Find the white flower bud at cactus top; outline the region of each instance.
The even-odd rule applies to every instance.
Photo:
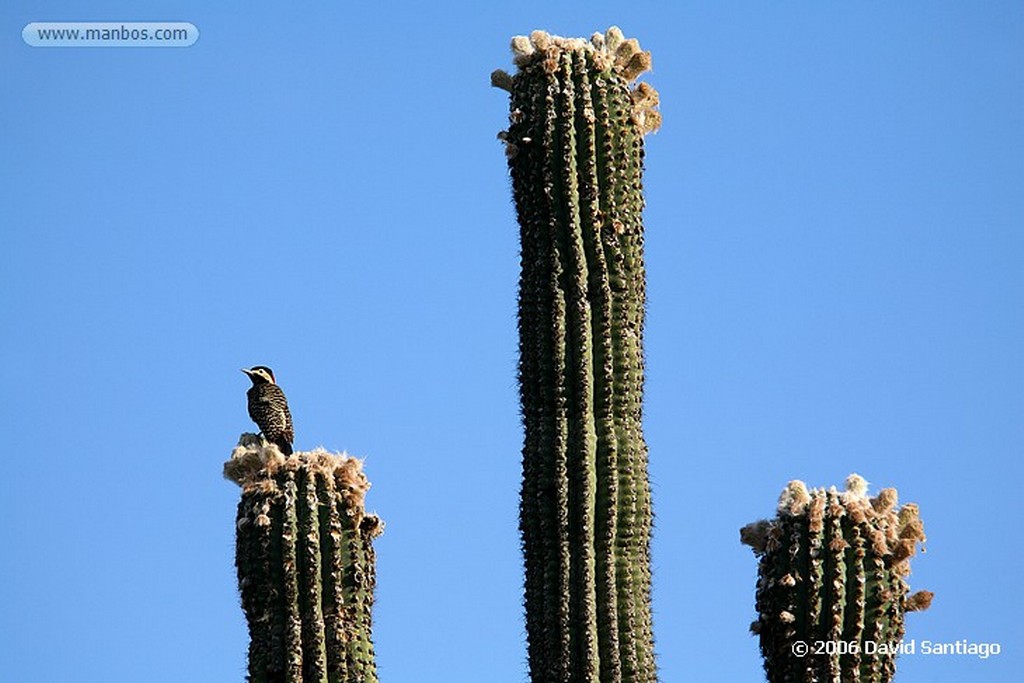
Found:
[[[779,498],[778,507],[779,512],[786,512],[792,515],[797,515],[805,508],[810,501],[810,495],[805,483],[799,480],[792,480],[785,488]]]
[[[552,36],[546,32],[541,30],[535,30],[530,35],[530,40],[536,49],[543,50],[550,46],[552,40]]]
[[[518,65],[522,61],[528,59],[534,53],[535,49],[533,44],[529,38],[525,36],[516,36],[512,38],[511,47],[515,61]]]
[[[605,46],[608,51],[614,54],[620,46],[625,40],[623,32],[616,26],[612,26],[605,32]]]
[[[851,473],[845,481],[846,490],[851,493],[860,496],[864,496],[867,494],[869,483],[862,477],[855,473]]]

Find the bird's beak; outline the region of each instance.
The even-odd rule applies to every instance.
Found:
[[[242,368],[241,371],[246,374],[251,376],[251,370],[244,368]]]

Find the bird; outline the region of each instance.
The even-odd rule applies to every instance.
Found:
[[[272,370],[265,366],[255,366],[248,369],[241,369],[251,380],[252,384],[247,393],[249,415],[259,428],[264,438],[269,442],[277,445],[284,455],[291,455],[293,451],[294,431],[292,419],[284,392],[277,384]]]

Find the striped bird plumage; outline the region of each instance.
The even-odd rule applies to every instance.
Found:
[[[249,415],[259,428],[266,440],[277,445],[285,455],[291,455],[294,438],[294,431],[292,419],[286,398],[282,390],[276,383],[272,369],[265,366],[255,366],[249,369],[241,369],[252,380],[253,386],[247,391]]]

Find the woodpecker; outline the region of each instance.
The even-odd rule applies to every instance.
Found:
[[[241,369],[252,380],[252,387],[247,391],[249,415],[259,428],[266,440],[277,445],[284,455],[291,455],[293,451],[294,431],[291,416],[285,395],[277,384],[272,370],[265,366],[255,366],[250,369]]]

